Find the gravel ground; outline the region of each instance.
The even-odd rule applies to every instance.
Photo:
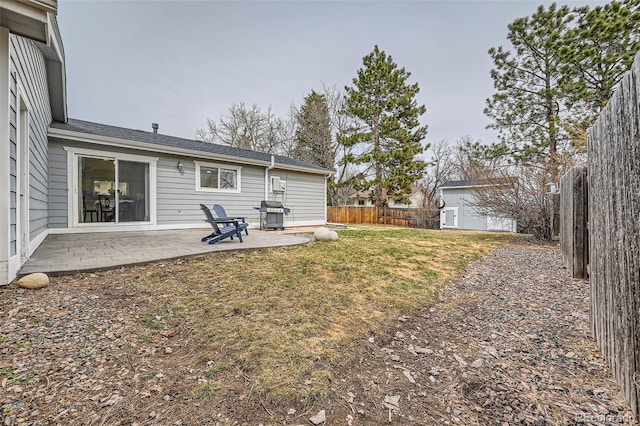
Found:
[[[441,292],[438,301],[415,316],[398,318],[383,335],[370,337],[361,358],[361,369],[351,377],[343,377],[342,395],[351,411],[347,420],[363,424],[421,424],[506,425],[521,424],[541,426],[574,425],[637,424],[589,333],[589,290],[587,281],[571,279],[562,264],[559,251],[555,247],[515,245],[498,249],[468,267],[464,276]]]
[[[353,344],[354,365],[334,367],[335,399],[304,410],[231,406],[218,406],[215,416],[184,391],[201,379],[201,372],[188,369],[173,354],[180,342],[172,342],[172,334],[161,334],[146,342],[142,334],[161,319],[147,316],[144,291],[130,289],[126,281],[140,271],[137,267],[98,274],[82,274],[54,279],[50,288],[31,292],[12,285],[0,290],[3,301],[0,311],[0,417],[2,424],[77,425],[147,424],[151,425],[226,424],[312,424],[309,419],[324,408],[327,425],[373,425],[377,424],[418,425],[583,425],[636,424],[591,337],[588,320],[588,282],[571,279],[561,263],[558,248],[532,245],[505,246],[469,265],[463,276],[446,286],[430,305],[410,316],[395,319],[377,332]],[[167,384],[170,371],[180,378]]]

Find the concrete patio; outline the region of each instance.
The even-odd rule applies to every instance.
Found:
[[[212,252],[222,251],[243,250],[304,244],[312,239],[312,234],[276,231],[263,231],[250,229],[248,236],[243,233],[243,244],[237,238],[224,240],[212,246],[199,240],[211,230],[204,229],[187,229],[181,230],[72,234],[59,234],[49,235],[28,261],[23,266],[19,272],[20,276],[36,272],[43,272],[51,275],[113,268],[126,265],[141,264],[159,260],[183,257]]]

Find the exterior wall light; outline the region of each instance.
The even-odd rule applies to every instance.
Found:
[[[182,173],[184,168],[184,167],[183,163],[179,160],[177,164],[177,167],[178,171]]]

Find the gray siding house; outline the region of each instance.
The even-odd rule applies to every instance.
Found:
[[[56,21],[57,0],[1,0],[0,9],[0,285],[8,283],[16,277],[20,268],[49,234],[200,228],[208,228],[198,204],[222,204],[229,214],[246,216],[251,226],[259,226],[260,217],[257,208],[262,200],[280,201],[292,210],[285,220],[285,226],[321,225],[326,223],[326,178],[332,171],[289,158],[159,134],[156,130],[149,132],[69,119],[66,106],[66,79],[63,47]]]
[[[440,229],[453,229],[476,230],[498,231],[517,232],[517,224],[515,220],[510,218],[505,218],[485,215],[481,213],[474,207],[475,199],[475,194],[478,189],[492,184],[485,182],[475,182],[467,180],[461,180],[457,181],[446,181],[440,187],[440,194],[441,200],[444,204],[444,207],[440,209]]]
[[[320,225],[326,223],[326,177],[331,171],[286,157],[142,131],[70,119],[66,123],[54,122],[48,127],[49,153],[48,157],[49,183],[48,229],[50,233],[177,229],[208,226],[199,207],[200,202],[210,207],[215,203],[223,205],[229,214],[245,216],[252,227],[259,227],[260,214],[257,208],[262,200],[279,201],[292,210],[285,218],[285,226],[299,226]],[[100,205],[100,199],[109,199],[114,211],[105,212]],[[273,182],[280,182],[276,189]]]

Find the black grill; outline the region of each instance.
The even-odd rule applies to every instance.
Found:
[[[280,229],[284,230],[284,214],[290,213],[290,209],[283,206],[282,202],[276,201],[270,201],[262,200],[259,208],[257,208],[261,213],[263,220],[261,220],[261,228],[270,229]]]

